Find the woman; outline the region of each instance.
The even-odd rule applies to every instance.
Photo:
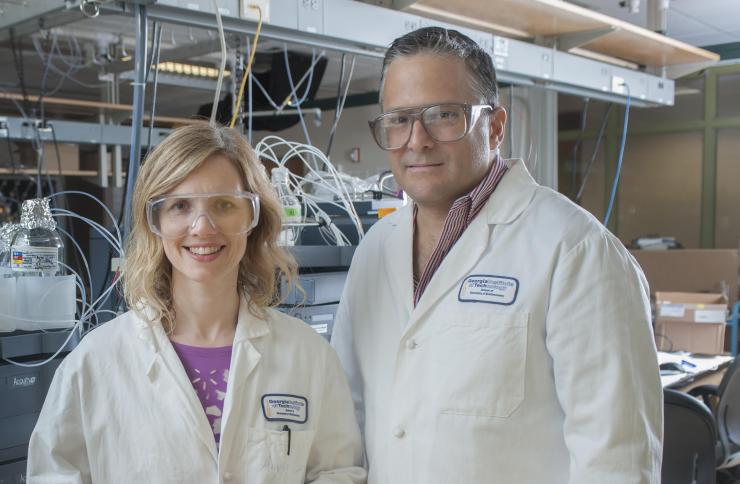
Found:
[[[142,167],[133,195],[133,224],[128,241],[124,271],[124,295],[132,310],[90,333],[58,368],[29,445],[28,482],[161,483],[303,483],[364,483],[362,447],[348,387],[333,350],[308,325],[272,309],[278,272],[291,279],[295,272],[294,262],[276,243],[281,224],[281,206],[254,152],[235,130],[200,123],[174,130],[151,154]]]

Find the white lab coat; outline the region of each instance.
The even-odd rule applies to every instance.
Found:
[[[412,211],[410,206],[381,220],[370,230],[356,251],[336,320],[332,342],[348,375],[366,445],[370,484],[500,483],[505,484],[659,484],[660,476],[662,428],[662,394],[656,353],[651,332],[648,287],[640,268],[618,240],[586,212],[552,190],[536,184],[520,160],[511,165],[489,201],[449,252],[414,309],[412,301]]]
[[[58,368],[29,444],[28,483],[173,483],[212,484],[221,483],[288,484],[308,482],[354,484],[364,483],[363,454],[349,389],[334,351],[308,325],[272,309],[265,320],[253,317],[242,300],[235,335],[223,411],[220,450],[216,447],[214,436],[202,406],[179,359],[160,324],[148,325],[131,311],[91,332]],[[268,421],[263,409],[262,396],[272,394],[306,397],[307,403],[306,423]],[[287,455],[287,432],[281,430],[286,423],[291,430],[290,455]]]

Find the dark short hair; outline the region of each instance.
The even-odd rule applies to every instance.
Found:
[[[494,105],[498,105],[498,88],[495,69],[491,57],[474,41],[465,35],[455,30],[438,27],[424,27],[395,39],[385,54],[381,76],[380,93],[380,102],[382,106],[383,90],[387,69],[391,62],[397,58],[401,57],[427,53],[453,57],[464,60],[469,72],[473,89],[478,93],[485,102]]]

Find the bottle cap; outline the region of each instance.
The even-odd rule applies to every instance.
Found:
[[[40,198],[38,199],[30,199],[23,202],[21,210],[21,218],[20,225],[24,228],[28,229],[43,228],[51,230],[55,230],[56,224],[51,213],[49,202],[49,198]]]

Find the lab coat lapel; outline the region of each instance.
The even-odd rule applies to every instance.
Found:
[[[245,393],[241,389],[259,364],[261,359],[261,354],[255,346],[253,341],[270,333],[269,325],[265,320],[258,318],[249,312],[247,300],[241,299],[239,313],[233,347],[232,356],[227,384],[227,390],[223,408],[222,418],[221,447],[229,446],[233,440],[236,428],[230,424],[234,408],[240,408],[240,402]],[[260,403],[255,400],[249,405],[257,405]]]
[[[464,278],[483,256],[489,244],[489,240],[496,225],[502,225],[511,223],[518,218],[531,202],[538,186],[527,170],[522,160],[506,160],[508,169],[482,210],[476,217],[447,255],[427,286],[411,315],[407,331],[411,329],[450,289],[460,284]]]
[[[146,376],[152,384],[153,392],[153,398],[159,400],[167,412],[179,412],[186,426],[192,430],[208,449],[213,459],[217,463],[217,453],[214,435],[199,399],[172,345],[160,324],[156,323],[150,326],[142,320],[139,330],[139,338],[144,341],[152,352],[152,359],[147,369]]]
[[[433,308],[452,287],[458,285],[463,278],[475,265],[483,255],[489,240],[490,228],[485,217],[480,214],[472,222],[444,259],[427,286],[412,313],[408,329],[412,327],[426,312]]]
[[[385,267],[388,277],[388,282],[392,289],[391,293],[396,300],[395,306],[404,312],[399,317],[399,321],[407,322],[413,308],[413,204],[409,204],[399,210],[397,215],[392,222],[394,228],[383,244]]]

